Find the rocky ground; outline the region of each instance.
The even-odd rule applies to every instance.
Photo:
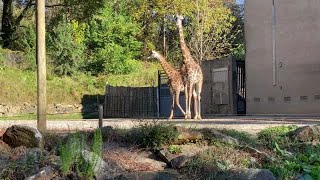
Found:
[[[157,146],[157,148],[143,148],[141,144],[131,143],[135,135],[110,126],[107,126],[101,129],[103,148],[101,156],[95,155],[95,150],[86,145],[82,148],[76,150],[72,153],[77,153],[82,155],[83,159],[82,163],[94,161],[92,168],[94,172],[93,179],[147,179],[210,179],[246,179],[267,180],[276,179],[271,171],[266,169],[258,169],[266,161],[273,161],[273,153],[263,149],[257,149],[249,144],[245,144],[238,138],[229,136],[220,131],[212,129],[193,130],[179,126],[173,128],[179,133],[173,144]],[[0,171],[1,179],[25,179],[29,180],[52,179],[86,179],[79,172],[77,164],[73,164],[67,174],[63,170],[65,153],[64,155],[58,147],[69,142],[70,134],[61,133],[42,134],[32,127],[18,125],[14,125],[2,131],[0,143]],[[308,141],[316,144],[319,143],[320,133],[320,126],[306,126],[288,134],[291,138],[298,141]],[[95,138],[94,131],[81,131],[80,134],[85,135],[87,144],[92,145]],[[210,163],[201,166],[206,159]],[[213,152],[216,159],[210,159]],[[217,165],[217,167],[211,167],[211,163]]]

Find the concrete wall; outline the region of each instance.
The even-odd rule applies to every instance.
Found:
[[[202,95],[201,104],[203,117],[211,117],[217,115],[223,115],[227,114],[231,115],[237,113],[237,109],[236,82],[236,65],[235,61],[231,57],[228,57],[217,60],[204,61],[201,66],[202,66],[202,70],[204,75],[204,79],[202,92],[201,97]],[[224,84],[224,90],[222,90],[222,103],[217,101],[220,99],[219,88],[215,87],[214,79],[214,75],[213,71],[222,68],[226,68],[227,70],[226,84]]]
[[[273,4],[273,0],[245,0],[245,24],[246,46],[247,50],[246,59],[247,97],[247,114],[320,114],[320,13],[320,0],[315,0],[302,1],[300,0],[275,0],[275,30],[276,34],[274,39],[272,26],[273,18],[272,8]],[[275,60],[275,74],[273,71],[273,38],[276,43]],[[275,82],[272,81],[275,77]]]

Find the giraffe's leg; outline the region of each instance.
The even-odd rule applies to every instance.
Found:
[[[197,119],[198,117],[198,96],[195,89],[193,91],[194,105],[194,119]]]
[[[188,86],[186,83],[185,87],[184,91],[185,89],[185,105],[186,107],[185,110],[186,108],[185,119],[188,119],[188,113],[189,115],[188,106],[188,96],[189,98],[188,90]]]
[[[202,119],[201,114],[201,95],[203,82],[201,79],[196,85],[197,89],[196,87],[197,91],[198,99],[198,117],[196,117],[200,120]]]
[[[175,100],[175,93],[172,92],[171,95],[172,99],[171,110],[170,115],[168,119],[169,120],[171,120],[173,117],[174,110]]]
[[[190,107],[191,109],[191,104],[193,89],[193,83],[190,83],[188,89],[189,87],[189,91],[188,94],[189,92],[188,103],[188,110],[189,114],[188,115],[188,119],[191,119],[191,112]]]
[[[180,105],[179,98],[180,100],[180,91],[176,91],[175,94],[175,102],[176,104],[183,114],[185,116],[186,113],[185,112]]]

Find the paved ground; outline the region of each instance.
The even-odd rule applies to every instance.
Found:
[[[320,124],[320,118],[314,118],[280,117],[220,117],[222,118],[206,119],[200,121],[196,120],[187,120],[179,119],[168,121],[181,126],[197,128],[220,128],[235,129],[241,131],[245,131],[254,134],[258,132],[262,129],[273,126],[286,125],[294,125],[303,126],[307,125]],[[61,130],[65,131],[72,130],[88,130],[95,129],[98,125],[98,120],[93,119],[91,120],[49,120],[47,126],[49,130]],[[103,122],[103,126],[110,126],[122,128],[129,128],[139,123],[139,120],[129,119],[105,119]],[[38,121],[32,120],[0,120],[0,129],[4,128],[9,127],[13,125],[28,125],[26,126],[36,127]],[[147,119],[149,120],[142,120],[152,122],[152,121],[169,122],[166,120],[155,120]]]

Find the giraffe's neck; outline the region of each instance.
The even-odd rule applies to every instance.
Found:
[[[171,76],[177,72],[177,70],[170,64],[169,64],[163,56],[160,56],[159,60],[162,67],[168,77],[171,78]]]
[[[179,37],[180,45],[181,49],[183,57],[184,57],[184,62],[186,63],[190,63],[189,60],[190,62],[192,58],[191,53],[185,42],[184,38],[184,34],[182,24],[182,22],[181,22],[179,23],[178,24]]]

